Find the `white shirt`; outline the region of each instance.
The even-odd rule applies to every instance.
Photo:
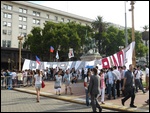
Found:
[[[39,76],[37,73],[34,77],[35,79],[35,84],[41,84],[42,82],[42,76]]]
[[[15,79],[16,75],[17,76],[16,72],[12,72],[12,79]]]
[[[140,79],[141,72],[139,71],[141,70],[136,70],[134,73],[136,77],[134,78],[136,79]]]
[[[90,82],[90,77],[88,76],[88,79],[87,79],[87,77],[85,77],[84,82],[87,82],[87,86],[89,85],[89,82]],[[87,87],[84,88],[87,89]],[[89,79],[89,80],[88,80]]]
[[[121,80],[121,74],[120,73],[117,69],[113,71],[113,72],[117,78],[117,80]]]
[[[146,68],[145,73],[146,71],[146,76],[149,77],[149,68]]]

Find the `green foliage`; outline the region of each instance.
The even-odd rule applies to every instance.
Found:
[[[50,46],[53,46],[54,48],[53,58],[55,58],[56,50],[60,49],[59,53],[60,59],[60,61],[67,60],[68,56],[69,48],[73,48],[76,59],[79,59],[83,52],[83,51],[86,52],[91,48],[87,48],[91,43],[92,39],[95,38],[96,45],[98,46],[99,52],[102,55],[109,56],[119,51],[119,46],[125,46],[125,34],[124,29],[120,29],[116,27],[112,26],[108,26],[108,23],[103,22],[103,18],[99,16],[98,16],[96,20],[97,21],[92,22],[92,28],[89,26],[85,26],[78,24],[74,22],[64,23],[56,23],[48,21],[49,22],[44,23],[44,25],[43,29],[39,27],[33,27],[30,34],[29,33],[26,40],[25,38],[25,41],[23,45],[24,48],[29,49],[34,54],[39,56],[41,60],[48,61],[49,61],[50,55],[50,51],[49,53]],[[148,50],[148,49],[143,43],[142,39],[141,32],[137,31],[135,31],[135,47],[136,57],[141,57],[145,56],[145,55]],[[131,29],[128,29],[128,43],[129,45],[132,41],[132,34]],[[88,50],[83,49],[85,48]]]
[[[65,57],[65,59],[67,59],[69,50],[69,48],[73,48],[75,54],[79,54],[80,52],[80,48],[85,42],[86,37],[85,36],[85,31],[88,30],[88,36],[90,35],[91,29],[89,26],[82,26],[74,22],[66,23],[68,24],[62,23],[54,23],[49,21],[49,22],[44,23],[44,27],[43,29],[39,27],[35,27],[32,29],[30,34],[28,34],[28,39],[25,41],[24,46],[24,47],[28,48],[30,47],[31,52],[36,55],[38,55],[41,59],[42,60],[49,60],[50,52],[49,53],[50,46],[53,46],[55,51],[53,54],[53,57],[55,57],[56,52],[59,47],[60,51],[58,55],[63,56],[59,58]],[[76,55],[78,58],[78,60],[80,56]],[[61,58],[60,60],[62,60]]]

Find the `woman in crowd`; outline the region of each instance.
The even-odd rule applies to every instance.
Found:
[[[56,90],[56,96],[58,92],[60,96],[61,94],[61,85],[62,79],[61,72],[63,71],[59,71],[57,75],[55,75],[54,80],[55,78],[55,83],[54,87]]]
[[[35,89],[36,89],[37,97],[37,102],[39,102],[40,98],[40,92],[42,80],[42,75],[40,71],[41,70],[37,70],[37,73],[34,77]]]

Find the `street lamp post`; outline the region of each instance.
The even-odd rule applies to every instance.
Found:
[[[131,4],[131,9],[128,10],[131,11],[132,11],[132,42],[136,41],[135,40],[134,29],[134,6],[135,2],[133,1],[131,1],[130,6]],[[136,66],[136,62],[135,51],[135,46],[133,50],[132,60],[132,64],[135,66]]]
[[[19,48],[19,71],[21,71],[21,54],[22,42],[23,36],[18,36],[19,44],[20,45]]]

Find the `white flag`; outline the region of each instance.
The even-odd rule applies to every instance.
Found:
[[[71,47],[69,50],[68,57],[70,58],[74,57],[73,49]]]
[[[58,50],[56,53],[56,58],[59,59]]]

